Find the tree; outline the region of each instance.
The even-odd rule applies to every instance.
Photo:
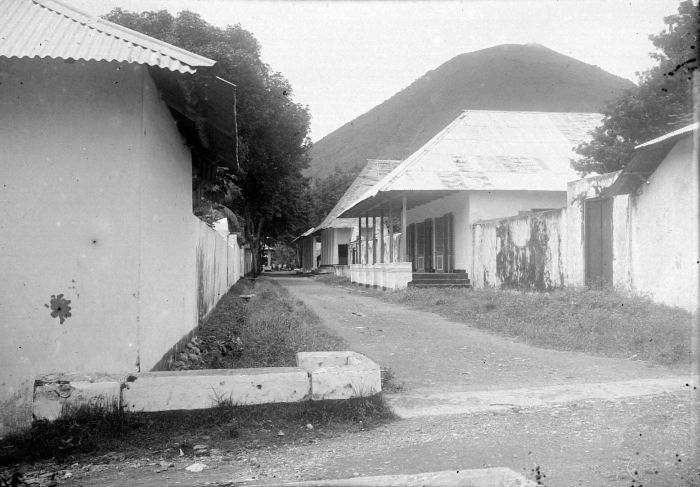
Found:
[[[667,29],[657,35],[651,35],[650,39],[658,52],[649,54],[659,64],[640,75],[637,87],[626,92],[620,97],[607,105],[601,125],[594,130],[591,141],[578,146],[576,150],[583,158],[572,163],[572,167],[583,174],[611,172],[622,168],[630,161],[635,146],[692,122],[693,103],[692,94],[692,76],[697,67],[697,49],[699,22],[699,11],[690,0],[682,0],[678,8],[678,13],[664,18]]]
[[[310,117],[308,109],[292,101],[292,90],[288,81],[260,59],[260,46],[252,34],[237,24],[222,29],[208,23],[194,12],[182,11],[175,17],[165,10],[137,13],[115,8],[105,16],[106,19],[217,61],[215,74],[237,85],[237,104],[239,165],[230,172],[218,172],[218,179],[207,188],[207,194],[212,203],[212,209],[226,214],[225,208],[231,210],[244,230],[245,237],[251,246],[254,260],[253,267],[257,273],[260,269],[259,256],[261,243],[267,239],[286,239],[305,230],[310,205],[306,198],[308,182],[301,172],[308,165],[308,151],[310,147],[308,136]]]
[[[361,168],[353,168],[334,172],[323,178],[318,178],[313,181],[310,188],[310,195],[309,199],[311,206],[309,217],[312,226],[319,225],[337,203],[360,172]]]

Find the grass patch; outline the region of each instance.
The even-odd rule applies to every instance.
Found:
[[[573,350],[611,357],[636,359],[667,366],[682,367],[690,365],[692,359],[691,340],[691,315],[684,310],[654,303],[644,298],[627,296],[608,289],[602,290],[579,288],[567,288],[547,293],[489,290],[410,288],[394,292],[375,292],[377,296],[386,301],[435,312],[447,318],[503,335],[516,338],[533,345],[560,350]]]
[[[224,296],[198,331],[195,341],[201,354],[201,359],[193,363],[188,361],[186,368],[191,369],[271,367],[296,366],[296,351],[327,351],[346,350],[347,346],[343,339],[322,326],[317,315],[301,301],[293,299],[285,289],[273,281],[259,279],[254,283],[247,281],[238,283]],[[256,294],[249,300],[240,299],[241,294]]]
[[[314,442],[321,438],[372,428],[395,418],[380,394],[343,401],[307,401],[298,403],[237,406],[222,399],[215,408],[196,411],[172,411],[156,413],[125,412],[96,406],[82,407],[69,412],[56,422],[37,421],[30,430],[7,437],[0,441],[0,466],[18,465],[41,460],[55,459],[57,463],[69,463],[89,453],[98,464],[101,458],[106,463],[147,455],[168,458],[179,457],[181,452],[189,457],[208,455],[214,450],[236,453],[245,449],[258,449],[276,445],[303,442]],[[207,445],[207,450],[195,451],[192,447],[199,444]]]

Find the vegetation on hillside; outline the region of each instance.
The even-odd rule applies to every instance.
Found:
[[[657,50],[651,57],[658,61],[658,65],[642,73],[639,79],[639,86],[628,90],[606,107],[602,124],[594,131],[592,140],[578,147],[577,152],[584,157],[572,164],[574,168],[584,174],[595,172],[602,173],[615,171],[624,167],[630,161],[635,146],[693,122],[692,74],[697,68],[697,51],[700,11],[690,0],[680,2],[677,13],[664,18],[667,29],[657,35],[651,35],[650,39]]]
[[[259,44],[252,34],[236,24],[222,29],[205,22],[196,12],[184,11],[174,16],[164,10],[135,13],[116,8],[104,17],[108,20],[217,61],[215,74],[237,85],[238,152],[239,167],[219,168],[216,183],[210,186],[207,196],[216,202],[221,215],[229,216],[233,225],[242,227],[247,241],[252,245],[254,259],[259,256],[258,250],[263,242],[295,236],[306,229],[309,209],[308,198],[308,181],[301,173],[308,164],[307,153],[311,144],[308,137],[310,118],[307,108],[292,101],[292,88],[282,74],[274,71],[261,60]]]
[[[599,68],[537,45],[503,45],[460,55],[429,72],[389,99],[315,143],[310,151],[311,161],[307,174],[322,180],[337,171],[360,170],[368,159],[404,159],[420,147],[452,121],[464,110],[469,109],[601,112],[607,103],[634,86],[632,82],[608,73]]]

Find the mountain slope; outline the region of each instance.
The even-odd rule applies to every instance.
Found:
[[[337,168],[363,167],[367,159],[404,159],[424,144],[466,109],[515,110],[578,112],[600,112],[606,103],[615,98],[624,90],[635,86],[632,82],[539,45],[518,45],[508,44],[460,55],[429,72],[389,99],[315,143],[311,151],[311,164],[307,172],[309,176],[324,177]]]

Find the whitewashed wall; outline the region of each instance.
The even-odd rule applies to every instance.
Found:
[[[565,209],[561,209],[480,223],[473,225],[474,273],[470,280],[475,288],[515,288],[544,290],[563,286],[565,282],[565,254],[566,226]]]
[[[647,296],[656,301],[694,311],[698,305],[698,199],[697,159],[693,158],[693,141],[690,136],[678,142],[655,172],[649,178],[647,184],[642,184],[633,195],[615,197],[613,226],[614,244],[613,277],[615,285],[619,288]]]
[[[0,59],[3,80],[0,92],[0,194],[0,333],[0,433],[26,426],[30,420],[34,378],[50,373],[102,373],[123,374],[151,369],[174,344],[197,325],[196,250],[198,239],[208,240],[192,213],[190,154],[144,66],[117,63]],[[52,304],[72,314],[52,317]],[[220,285],[211,288],[220,295]],[[211,228],[207,231],[222,240]]]

